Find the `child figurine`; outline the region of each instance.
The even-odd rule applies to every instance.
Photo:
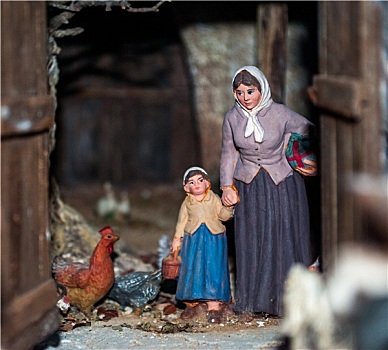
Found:
[[[233,207],[223,207],[220,197],[212,191],[209,177],[205,170],[199,167],[190,167],[183,176],[183,186],[187,195],[181,206],[171,249],[172,253],[180,249],[181,259],[181,265],[178,280],[176,295],[176,299],[184,302],[186,306],[180,317],[185,320],[191,319],[207,312],[208,322],[213,323],[221,323],[223,319],[223,310],[227,310],[226,303],[230,302],[230,286],[226,229],[222,222],[231,219],[233,215]]]

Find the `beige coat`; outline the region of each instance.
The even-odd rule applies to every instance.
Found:
[[[184,233],[193,234],[203,222],[206,225],[212,234],[217,234],[225,232],[225,227],[222,223],[222,221],[226,221],[232,218],[233,214],[233,208],[223,206],[219,196],[211,190],[209,190],[204,199],[200,203],[190,194],[187,195],[181,206],[178,217],[174,237],[183,237]]]

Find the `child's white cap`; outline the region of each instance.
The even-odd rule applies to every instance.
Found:
[[[185,185],[185,180],[190,171],[197,170],[202,172],[207,175],[208,175],[206,171],[203,168],[196,166],[188,168],[184,174],[183,179],[183,185]]]

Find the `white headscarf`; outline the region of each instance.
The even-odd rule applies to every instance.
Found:
[[[233,77],[232,82],[232,91],[233,89],[233,82],[237,74],[244,70],[248,71],[252,75],[257,79],[261,87],[261,92],[262,98],[258,105],[250,111],[244,108],[236,97],[236,101],[241,108],[248,119],[248,121],[245,132],[245,137],[249,137],[253,133],[256,142],[262,142],[264,135],[264,130],[256,116],[259,111],[268,106],[272,103],[271,92],[268,81],[265,76],[263,72],[254,66],[244,66],[237,70]]]

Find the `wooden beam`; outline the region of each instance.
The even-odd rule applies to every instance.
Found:
[[[55,283],[53,279],[48,279],[37,287],[21,295],[14,298],[6,307],[2,314],[2,333],[4,336],[2,340],[7,343],[12,339],[22,334],[24,330],[43,318],[43,316],[53,310],[53,304],[57,297]],[[50,327],[50,329],[55,328],[55,325]],[[56,325],[59,326],[59,321]]]
[[[258,66],[264,73],[268,79],[273,98],[276,102],[285,103],[285,86],[287,59],[287,37],[288,15],[288,5],[284,3],[269,3],[267,4],[259,4],[258,9],[257,31],[258,53]]]
[[[366,105],[366,101],[363,98],[364,95],[361,89],[362,84],[360,80],[355,78],[351,78],[347,76],[317,75],[313,77],[313,87],[309,89],[309,95],[310,99],[314,105],[324,110],[335,114],[335,115],[350,119],[360,120],[362,115],[363,105]]]

